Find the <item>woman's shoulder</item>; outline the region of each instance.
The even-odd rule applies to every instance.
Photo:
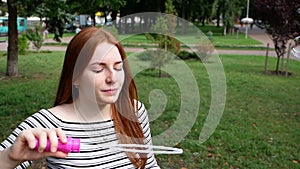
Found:
[[[62,121],[68,121],[73,122],[77,121],[77,116],[76,118],[74,111],[75,113],[74,106],[71,104],[61,104],[63,105],[59,105],[48,109],[46,110],[51,113],[54,116]]]
[[[134,100],[134,105],[137,112],[141,111],[145,109],[145,105],[140,101],[138,100]]]
[[[60,124],[65,121],[63,120],[68,118],[66,117],[65,116],[66,112],[68,111],[67,106],[63,105],[59,105],[61,106],[50,107],[52,108],[46,108],[40,109],[40,110],[29,117],[28,116],[27,120],[32,121],[32,120],[39,121],[46,123],[51,123]]]
[[[42,108],[26,118],[23,122],[19,124],[20,127],[25,129],[28,128],[34,128],[38,127],[49,128],[58,127],[60,124],[60,120],[56,118],[46,109]]]
[[[135,107],[137,108],[136,115],[140,121],[142,120],[143,122],[143,119],[148,118],[147,110],[146,110],[145,106],[141,101],[135,100]]]

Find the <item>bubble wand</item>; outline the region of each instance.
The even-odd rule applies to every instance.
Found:
[[[183,150],[178,148],[161,146],[149,145],[129,144],[101,144],[100,146],[103,148],[107,148],[117,150],[130,152],[139,153],[145,153],[164,154],[182,154]],[[62,143],[59,139],[58,141],[58,145],[57,150],[60,151],[67,153],[73,152],[78,153],[80,152],[80,139],[74,139],[71,137],[67,137],[67,143]],[[47,144],[45,150],[46,151],[50,151],[51,144],[50,143],[49,139],[47,139]],[[38,150],[39,146],[39,141],[40,140],[36,139],[36,145],[35,149]]]

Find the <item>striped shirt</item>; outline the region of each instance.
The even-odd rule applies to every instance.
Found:
[[[0,150],[10,147],[22,130],[39,127],[48,128],[61,128],[66,135],[75,138],[80,138],[80,153],[69,153],[67,158],[61,158],[47,157],[47,167],[50,169],[75,169],[73,168],[98,169],[102,168],[109,169],[133,169],[135,168],[124,151],[106,147],[101,147],[101,145],[113,145],[118,144],[118,142],[114,128],[113,120],[88,123],[76,122],[71,122],[62,120],[47,110],[46,109],[42,109],[26,119],[17,127],[7,139],[0,144]],[[142,127],[145,138],[144,142],[147,145],[152,145],[152,142],[147,111],[142,103],[138,102],[138,107],[137,116]],[[157,163],[153,153],[148,153],[147,158],[146,168],[156,169],[160,169]],[[27,161],[16,167],[16,169],[24,169],[30,166],[31,161]]]

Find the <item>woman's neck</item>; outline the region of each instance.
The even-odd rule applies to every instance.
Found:
[[[76,115],[79,121],[84,122],[94,122],[99,121],[110,120],[111,118],[111,104],[106,104],[100,105],[96,103],[91,102],[83,101],[79,99],[75,99],[77,100],[74,100],[73,105]]]

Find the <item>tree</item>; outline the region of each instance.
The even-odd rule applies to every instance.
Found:
[[[267,32],[271,37],[274,43],[276,54],[277,54],[276,73],[279,74],[279,70],[280,58],[284,56],[288,40],[293,39],[300,34],[299,30],[300,26],[300,0],[255,0],[254,5],[262,20],[265,28]]]
[[[73,16],[69,14],[69,9],[68,5],[65,0],[54,0],[56,1],[50,0],[17,0],[21,2],[19,2],[19,7],[18,5],[20,15],[28,17],[31,16],[35,16],[40,17],[42,23],[42,18],[46,18],[47,27],[49,31],[54,33],[54,39],[59,42],[61,41],[60,39],[63,35],[65,27],[66,22],[70,22],[71,16]]]
[[[6,76],[16,76],[19,74],[18,69],[18,41],[17,20],[18,13],[22,16],[28,16],[37,15],[41,17],[46,17],[54,20],[58,18],[61,22],[53,24],[53,27],[61,26],[61,23],[65,24],[65,20],[60,19],[66,15],[65,9],[67,9],[67,7],[64,0],[55,1],[49,0],[7,0],[7,7],[9,15],[8,32],[8,44],[7,63]]]
[[[151,26],[151,30],[155,33],[150,33],[146,34],[146,38],[152,40],[158,44],[159,48],[156,54],[152,56],[151,65],[159,70],[159,77],[162,77],[161,68],[170,61],[172,56],[167,52],[175,53],[179,52],[180,44],[178,40],[173,37],[176,31],[176,27],[177,19],[176,15],[177,13],[173,5],[173,4],[172,0],[167,0],[165,4],[165,11],[166,15],[158,16],[156,19],[156,23]]]
[[[111,12],[112,12],[115,14],[115,11],[117,11],[126,4],[126,1],[124,0],[87,0],[82,3],[82,0],[67,0],[67,3],[70,7],[70,11],[73,13],[81,14],[85,14],[89,15],[92,19],[94,24],[95,24],[95,14],[99,11],[104,13],[104,16],[106,20],[106,16]],[[116,15],[114,15],[115,16],[116,18]]]
[[[17,0],[8,0],[7,2],[7,6],[9,14],[8,20],[9,18],[8,27],[8,41],[7,64],[6,75],[9,76],[17,76],[18,74],[18,40],[17,21]]]
[[[27,31],[27,39],[31,41],[38,52],[40,51],[40,49],[42,46],[44,39],[42,29],[42,25],[40,24],[38,24],[33,27],[35,28],[29,29]]]
[[[6,3],[2,1],[0,1],[0,16],[4,16],[7,12],[7,3]]]
[[[139,23],[132,22],[130,21],[135,21],[134,18],[134,14],[138,13],[147,12],[161,12],[164,7],[163,1],[159,0],[151,0],[153,1],[145,0],[126,0],[126,4],[119,9],[119,13],[121,18],[121,22],[118,22],[118,24],[116,24],[117,30],[118,28],[119,33],[123,34],[124,33],[136,33],[141,31],[141,30],[145,31],[149,31],[150,30],[150,26],[155,19],[155,18],[150,15],[140,15],[140,19]],[[114,16],[112,19],[115,20]]]
[[[70,22],[72,16],[69,12],[68,10],[69,8],[67,4],[66,5],[66,0],[52,1],[54,0],[43,0],[44,2],[39,5],[35,13],[46,18],[47,18],[46,24],[49,31],[54,33],[54,39],[59,42],[61,42],[60,38],[62,37],[64,32],[65,26],[66,23]]]
[[[191,14],[191,21],[194,22],[198,21],[199,22],[204,26],[206,23],[206,21],[209,21],[212,12],[214,0],[192,0],[191,5],[192,3],[190,10],[189,10]]]
[[[222,18],[222,20],[224,27],[224,35],[225,35],[233,29],[234,24],[236,20],[237,17],[238,19],[241,15],[242,11],[246,6],[246,0],[241,1],[239,0],[229,0],[231,1],[225,0],[215,0],[214,4],[213,5],[212,15],[216,17],[218,25],[219,26],[220,19]]]

